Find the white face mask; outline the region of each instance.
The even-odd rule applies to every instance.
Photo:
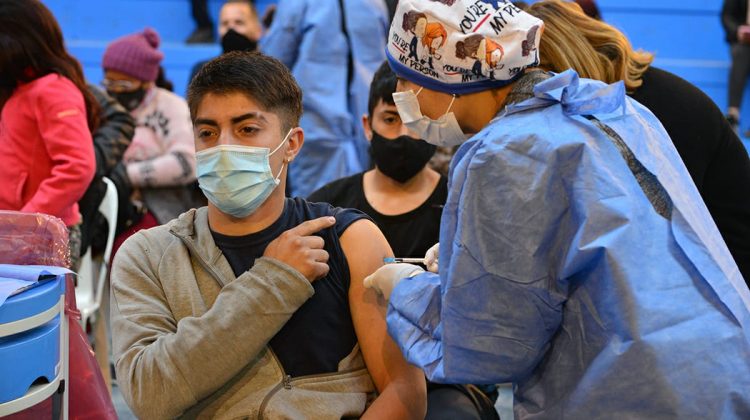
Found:
[[[450,110],[456,97],[454,95],[446,113],[437,120],[433,120],[422,114],[417,97],[423,88],[420,88],[416,95],[413,91],[399,92],[393,93],[393,98],[399,114],[402,121],[407,128],[414,131],[419,137],[429,143],[442,147],[451,147],[462,144],[467,138],[461,129],[454,115]]]

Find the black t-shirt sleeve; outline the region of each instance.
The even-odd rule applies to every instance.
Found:
[[[331,206],[330,213],[332,215],[336,218],[335,232],[337,236],[341,237],[346,230],[354,223],[360,220],[364,219],[372,221],[371,217],[361,211],[356,209],[335,207]]]
[[[343,234],[350,225],[359,220],[364,219],[373,221],[371,217],[362,211],[352,208],[339,207],[324,201],[314,202],[311,200],[305,200],[295,197],[295,201],[303,202],[306,209],[306,213],[305,220],[310,220],[321,217],[332,216],[336,217],[336,224],[333,228],[335,234],[338,238]],[[330,228],[325,230],[330,231]]]

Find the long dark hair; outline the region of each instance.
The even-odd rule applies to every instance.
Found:
[[[157,78],[154,82],[155,86],[172,92],[174,91],[174,86],[173,82],[166,77],[164,66],[160,66],[158,71]]]
[[[1,0],[0,5],[0,100],[3,105],[12,94],[19,83],[26,83],[52,73],[56,73],[70,80],[81,92],[85,101],[89,129],[93,132],[98,127],[99,107],[94,97],[87,88],[80,63],[68,53],[65,48],[61,29],[51,12],[39,0]]]

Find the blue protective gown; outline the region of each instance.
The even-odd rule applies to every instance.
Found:
[[[444,209],[440,235],[440,276],[428,272],[400,282],[391,295],[387,318],[389,331],[411,363],[421,366],[432,381],[460,383],[515,383],[515,418],[615,419],[620,418],[750,418],[750,294],[687,171],[659,121],[645,107],[626,97],[622,84],[609,85],[577,77],[571,70],[536,84],[533,97],[507,108],[488,126],[460,147],[451,168],[448,202]],[[620,147],[585,115],[593,115],[613,129],[625,144]]]
[[[271,29],[260,41],[260,50],[282,61],[292,72],[303,92],[303,114],[300,125],[305,131],[305,145],[289,168],[292,195],[305,197],[322,186],[339,178],[369,169],[368,145],[361,124],[361,117],[367,113],[369,86],[374,73],[385,59],[385,43],[388,32],[387,8],[383,0],[344,0],[345,18],[349,41],[344,37],[339,0],[279,0]],[[353,65],[352,79],[348,90],[348,57],[350,53]]]

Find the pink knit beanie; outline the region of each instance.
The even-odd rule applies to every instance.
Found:
[[[127,35],[117,39],[108,45],[103,57],[103,70],[114,70],[143,81],[156,81],[160,64],[164,56],[162,52],[157,49],[160,42],[160,38],[157,32],[150,28],[145,28],[143,32]]]

